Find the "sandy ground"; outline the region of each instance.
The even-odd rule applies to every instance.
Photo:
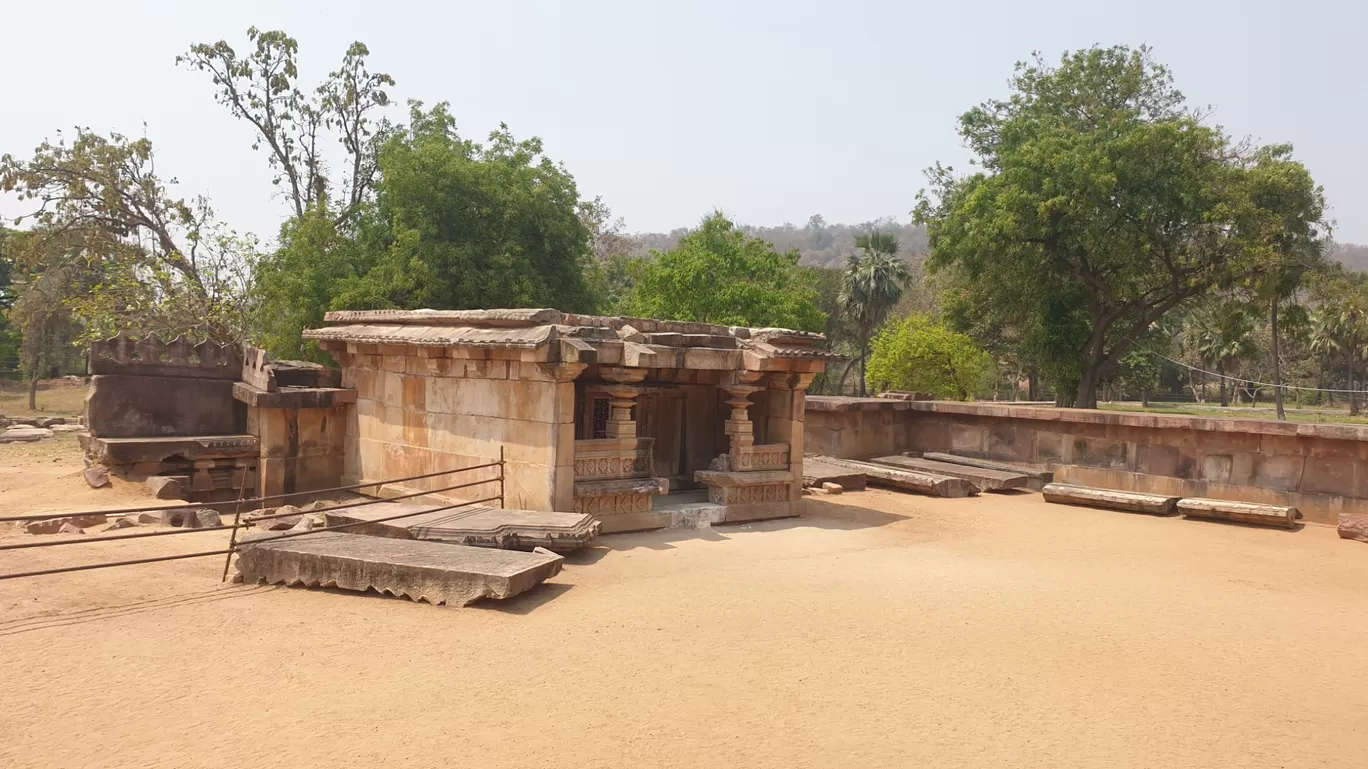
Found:
[[[739,527],[608,537],[541,589],[512,601],[457,610],[341,592],[219,584],[219,558],[0,582],[0,767],[571,767],[1204,767],[1368,767],[1368,548],[1315,525],[1294,533],[1045,505],[1032,494],[945,501],[873,491],[811,501],[805,519]],[[0,509],[125,504],[137,490],[91,491],[78,482],[70,460],[33,462],[0,453]],[[0,572],[87,561],[221,547],[222,532],[130,542],[0,553]]]

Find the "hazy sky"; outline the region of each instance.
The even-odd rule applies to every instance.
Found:
[[[231,226],[271,238],[287,211],[283,199],[273,198],[265,156],[251,151],[252,132],[215,103],[206,77],[173,64],[190,43],[225,38],[244,51],[246,27],[282,28],[299,40],[302,80],[310,85],[334,67],[351,40],[369,44],[372,69],[393,75],[397,100],[449,101],[465,136],[481,139],[502,120],[520,137],[541,136],[550,155],[568,165],[585,197],[600,195],[635,231],[661,231],[692,224],[713,207],[758,226],[803,221],[816,212],[837,223],[892,215],[906,220],[926,167],[939,160],[962,167],[965,155],[954,132],[956,115],[984,99],[1003,95],[1014,62],[1038,49],[1053,61],[1065,50],[1099,44],[1150,44],[1194,104],[1210,104],[1228,131],[1267,142],[1289,141],[1326,190],[1341,241],[1368,243],[1368,16],[1364,0],[1323,1],[1041,2],[982,0],[973,3],[752,1],[490,2],[97,2],[0,0],[0,23],[7,31],[0,53],[0,151],[26,157],[40,140],[72,125],[150,136],[157,150],[159,171],[179,178],[181,194],[206,193]],[[0,215],[18,213],[14,201],[0,201]]]

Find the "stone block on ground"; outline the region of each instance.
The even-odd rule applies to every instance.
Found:
[[[873,458],[872,462],[900,469],[949,477],[961,478],[974,484],[981,491],[1003,491],[1027,486],[1029,479],[1025,474],[936,461],[927,459],[902,456],[885,456]]]
[[[378,503],[333,512],[323,511],[328,526],[352,524],[347,530],[352,533],[399,538],[446,542],[472,546],[524,550],[541,547],[558,552],[568,552],[589,544],[601,531],[601,523],[590,514],[501,509],[477,506],[433,511],[430,506],[406,505],[399,503]],[[414,515],[388,521],[379,520],[413,511]]]
[[[1271,526],[1289,529],[1296,529],[1296,521],[1302,516],[1296,507],[1291,507],[1201,498],[1184,498],[1177,503],[1177,509],[1187,518],[1228,521],[1254,525]]]
[[[190,484],[188,476],[166,476],[158,475],[147,478],[144,484],[149,493],[156,498],[164,500],[186,499],[187,491]]]
[[[248,535],[236,563],[242,582],[328,587],[364,592],[372,589],[379,593],[437,604],[463,606],[481,598],[509,599],[534,587],[560,572],[564,558],[554,554],[512,551],[415,540],[401,540],[335,532],[322,532],[308,536],[271,540],[272,535]]]
[[[82,476],[86,483],[92,488],[101,488],[110,485],[110,478],[108,470],[102,466],[97,465],[85,468],[82,472]]]
[[[313,518],[308,516],[301,516],[298,521],[288,530],[293,531],[309,531],[313,530],[315,526],[315,522]]]
[[[1364,542],[1368,542],[1368,514],[1353,514],[1341,513],[1338,520],[1337,532],[1340,538]]]
[[[137,520],[131,516],[125,516],[117,519],[104,529],[106,531],[116,530],[125,528],[134,527],[137,525]]]
[[[825,463],[848,468],[863,473],[870,483],[941,497],[956,498],[977,495],[980,491],[974,484],[961,478],[945,476],[895,468],[870,462],[821,456],[818,460]]]
[[[66,418],[60,417],[38,418],[36,425],[41,428],[50,428],[56,425],[66,425]]]
[[[136,522],[139,524],[160,524],[162,520],[161,515],[155,512],[146,511],[136,514]]]
[[[59,529],[58,533],[65,534],[85,534],[85,530],[70,523],[64,523]]]
[[[195,510],[193,518],[195,528],[216,528],[222,526],[221,516],[219,512],[210,508]]]
[[[61,516],[43,520],[27,522],[21,525],[25,532],[31,534],[52,534],[60,532],[64,526],[69,525],[78,528],[100,525],[107,522],[107,515],[100,513],[75,516]]]
[[[1067,484],[1051,483],[1043,487],[1042,492],[1047,502],[1100,508],[1157,515],[1171,515],[1175,513],[1179,497],[1133,492],[1119,491]]]
[[[802,465],[803,483],[805,487],[820,487],[824,483],[829,482],[839,484],[845,490],[850,491],[863,490],[868,482],[864,473],[847,467],[833,465],[822,461],[816,457],[805,457]]]
[[[996,470],[1021,474],[1028,476],[1031,480],[1027,487],[1039,491],[1046,484],[1052,483],[1055,475],[1050,471],[1039,470],[1006,462],[967,457],[949,453],[933,452],[928,452],[922,455],[923,459],[964,465],[986,469]]]
[[[31,442],[39,441],[53,436],[53,430],[37,427],[11,427],[0,434],[0,443]]]
[[[284,505],[277,508],[265,510],[264,515],[280,515],[284,517],[259,520],[252,516],[246,516],[245,521],[257,529],[263,531],[279,531],[288,530],[297,525],[304,515],[301,509],[292,505]]]
[[[824,493],[833,495],[842,494],[844,490],[843,486],[837,483],[825,482],[821,484],[821,488]]]

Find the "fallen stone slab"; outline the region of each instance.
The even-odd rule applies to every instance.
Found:
[[[66,419],[62,417],[50,417],[48,418],[39,418],[36,422],[36,426],[42,428],[50,428],[56,425],[66,425]]]
[[[49,429],[37,427],[11,427],[0,434],[0,443],[34,442],[53,437],[54,433]]]
[[[56,424],[47,428],[55,433],[76,432],[80,432],[86,429],[82,426],[77,424]]]
[[[1187,518],[1228,521],[1249,524],[1294,529],[1301,514],[1295,507],[1291,507],[1202,498],[1183,498],[1177,504],[1177,509]]]
[[[978,487],[965,479],[895,468],[883,465],[855,460],[834,458],[822,456],[819,460],[828,464],[844,467],[863,473],[870,483],[942,497],[955,498],[977,495],[979,491]]]
[[[47,519],[27,522],[22,525],[23,530],[30,534],[51,534],[58,533],[62,530],[63,526],[70,525],[76,528],[81,528],[103,524],[107,521],[107,515],[98,513],[75,516],[63,516]]]
[[[101,488],[110,485],[110,478],[108,470],[102,466],[97,465],[85,468],[82,472],[82,476],[86,483],[92,488]]]
[[[64,523],[59,529],[58,533],[65,534],[85,534],[85,530],[70,523]]]
[[[845,491],[852,491],[863,490],[868,482],[864,473],[847,467],[834,465],[814,457],[804,457],[802,469],[804,487],[820,487],[825,483],[834,483],[840,485]]]
[[[219,512],[211,508],[197,509],[189,520],[193,522],[193,528],[216,528],[222,526],[221,516]]]
[[[1026,475],[1030,480],[1027,487],[1038,491],[1045,485],[1053,482],[1054,474],[1050,471],[1043,471],[1017,465],[1013,463],[967,457],[954,454],[937,452],[928,452],[922,455],[923,459],[941,462],[945,462],[992,470],[996,470]]]
[[[1341,513],[1339,517],[1337,531],[1340,538],[1368,542],[1368,514],[1353,514]]]
[[[1157,515],[1173,515],[1180,497],[1134,492],[1128,492],[1058,483],[1051,483],[1043,487],[1042,492],[1047,502],[1100,508]]]
[[[891,466],[897,468],[943,476],[961,478],[974,484],[981,491],[1000,491],[1026,487],[1029,481],[1028,476],[1020,473],[972,467],[945,462],[900,456],[886,456],[872,459],[874,463]]]
[[[521,552],[416,540],[403,540],[333,532],[321,532],[275,540],[273,534],[249,535],[239,554],[237,566],[242,582],[328,587],[364,592],[369,590],[417,601],[463,607],[480,598],[506,599],[521,594],[560,572],[564,558],[548,552]]]
[[[327,527],[357,523],[348,528],[349,532],[377,536],[443,542],[480,547],[526,550],[542,547],[555,552],[569,552],[589,544],[601,531],[602,523],[589,514],[475,507],[431,511],[430,506],[379,503],[335,511],[323,511]],[[378,521],[410,511],[416,514],[394,520]]]
[[[144,484],[149,493],[156,498],[165,500],[186,499],[186,489],[189,485],[189,478],[185,476],[167,476],[156,475],[147,478]]]
[[[137,526],[137,520],[131,516],[119,517],[112,523],[103,530],[107,531],[115,530]]]
[[[291,505],[284,505],[279,507],[267,510],[260,515],[274,516],[278,515],[283,517],[260,519],[255,516],[244,516],[244,522],[261,531],[282,531],[291,529],[305,517],[305,513],[298,507]]]

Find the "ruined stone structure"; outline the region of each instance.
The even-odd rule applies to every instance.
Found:
[[[91,388],[85,405],[88,434],[81,438],[87,459],[129,479],[168,475],[193,499],[207,501],[320,489],[338,485],[342,464],[342,441],[348,405],[355,400],[355,392],[338,387],[339,372],[312,363],[268,361],[262,351],[204,343],[193,345],[182,339],[164,342],[153,337],[136,342],[123,335],[90,345]]]
[[[906,451],[937,452],[1009,462],[1051,472],[1056,481],[1119,491],[1264,504],[1297,509],[1311,522],[1333,524],[1347,515],[1368,513],[1368,426],[1206,418],[985,403],[928,402],[878,398],[811,397],[807,402],[807,451],[862,460]]]
[[[575,315],[547,309],[464,311],[348,311],[328,313],[326,327],[305,332],[342,364],[342,386],[355,389],[357,400],[344,429],[343,482],[362,483],[478,465],[504,455],[506,508],[589,513],[601,521],[603,533],[670,526],[669,500],[678,492],[705,494],[721,522],[797,515],[801,500],[805,389],[833,355],[813,348],[822,335],[778,329],[733,328],[708,324]],[[440,477],[416,481],[396,491],[440,489],[451,482]],[[475,489],[443,492],[454,499],[476,499],[488,492]]]

